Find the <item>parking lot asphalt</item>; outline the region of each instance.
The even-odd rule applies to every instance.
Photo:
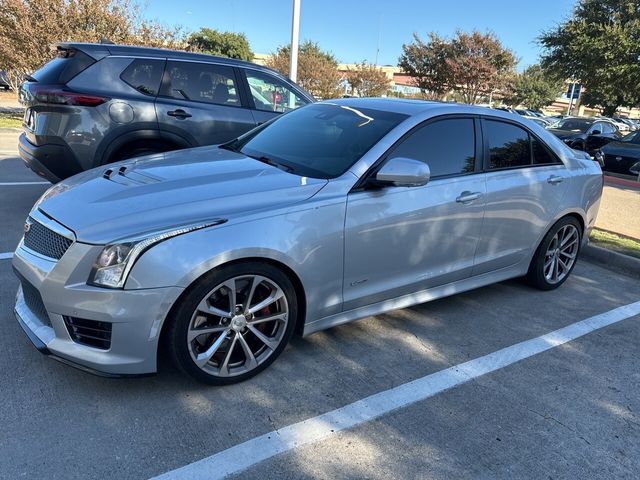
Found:
[[[9,260],[0,260],[0,431],[0,478],[101,478],[144,479],[170,471],[266,433],[308,419],[410,381],[549,332],[640,299],[639,281],[581,261],[570,278],[558,291],[536,291],[515,280],[338,327],[303,339],[295,338],[276,363],[249,382],[222,388],[206,387],[183,377],[163,360],[160,374],[146,378],[117,380],[94,377],[48,359],[35,350],[12,316],[13,301],[18,284],[12,273]],[[580,338],[323,440],[268,459],[237,475],[243,478],[637,478],[640,474],[640,316],[635,316]],[[0,156],[0,253],[15,249],[28,210],[47,185],[6,185],[2,183],[40,181],[14,158]]]

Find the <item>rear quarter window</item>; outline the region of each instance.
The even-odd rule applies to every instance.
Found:
[[[33,73],[32,75],[39,83],[46,84],[64,84],[68,82],[95,62],[95,59],[84,53],[78,50],[72,49],[58,51],[58,56]]]

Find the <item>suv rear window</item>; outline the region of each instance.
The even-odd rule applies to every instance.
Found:
[[[153,96],[157,95],[159,89],[165,62],[164,60],[142,59],[136,59],[123,71],[120,77],[123,81],[138,91],[144,94]]]
[[[31,75],[34,78],[40,83],[49,84],[65,84],[96,61],[96,60],[81,51],[73,49],[59,49],[57,57],[46,64]]]

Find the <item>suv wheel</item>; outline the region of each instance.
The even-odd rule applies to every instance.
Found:
[[[248,262],[221,267],[207,274],[189,291],[172,314],[167,335],[168,346],[174,360],[183,371],[200,381],[214,385],[223,385],[239,382],[254,376],[272,363],[281,353],[292,335],[297,317],[297,302],[294,288],[287,276],[272,265],[254,262]]]
[[[579,222],[574,217],[565,217],[555,224],[543,239],[532,259],[527,277],[529,283],[542,290],[549,290],[557,288],[564,283],[569,276],[575,265],[581,244],[581,230]]]

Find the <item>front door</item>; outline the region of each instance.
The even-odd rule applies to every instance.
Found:
[[[485,179],[476,162],[477,154],[476,135],[477,121],[472,118],[456,117],[432,121],[415,129],[388,154],[386,158],[405,157],[424,161],[429,165],[432,178],[426,185],[419,187],[392,187],[354,191],[349,195],[346,214],[345,239],[344,309],[348,310],[462,279],[471,276],[475,252],[483,221],[485,194]]]

